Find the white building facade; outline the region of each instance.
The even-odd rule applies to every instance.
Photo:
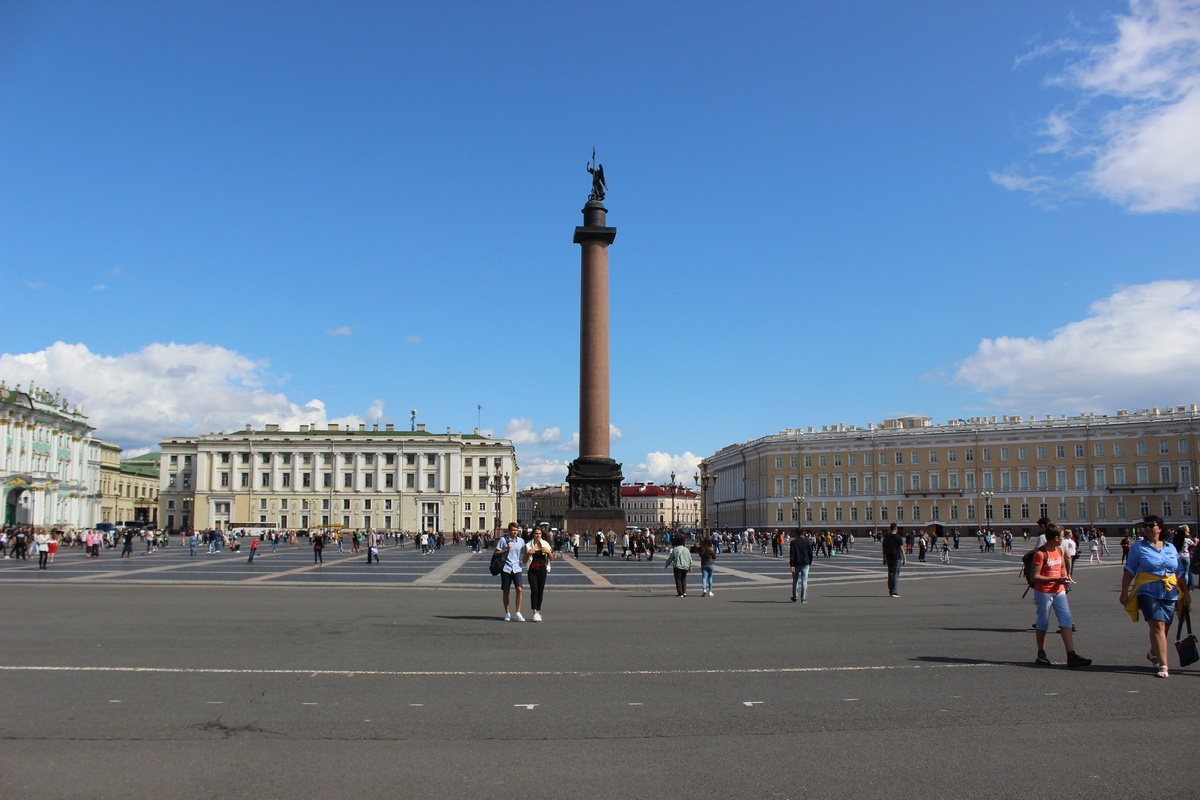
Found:
[[[352,428],[334,424],[324,427],[301,425],[297,431],[283,431],[276,425],[232,433],[164,439],[160,456],[158,523],[169,530],[262,528],[280,530],[338,529],[392,531],[487,532],[516,519],[517,466],[512,441],[491,439],[476,433],[429,433],[422,424],[411,431],[395,430],[393,425]]]
[[[0,383],[0,494],[3,498],[3,524],[29,526],[39,529],[83,529],[92,527],[98,518],[100,499],[100,445],[92,436],[94,429],[87,424],[87,416],[77,407],[72,407],[58,394],[30,385],[27,391],[9,388]]]

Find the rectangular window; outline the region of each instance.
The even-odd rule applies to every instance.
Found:
[[[267,510],[267,499],[265,498],[260,499],[259,510]]]
[[[395,476],[393,472],[389,472],[384,474],[385,480],[385,488],[394,488]]]
[[[1008,469],[1000,471],[1000,486],[1001,490],[1006,490],[1011,489],[1011,473]]]
[[[970,462],[974,461],[974,449],[965,449],[965,461]]]
[[[888,486],[888,477],[886,473],[882,473],[878,475],[879,491],[881,494],[885,494],[889,493]]]
[[[947,473],[948,483],[948,488],[954,490],[959,489],[959,474],[956,470],[951,472]]]
[[[834,476],[834,493],[838,495],[842,495],[842,489],[843,481],[842,476]]]
[[[798,467],[798,459],[795,455],[790,458],[790,468],[794,469]]]
[[[871,453],[865,453],[863,457],[863,466],[872,466],[873,462],[873,458]]]
[[[842,456],[839,454],[834,454],[834,466],[838,466],[838,467],[842,466]]]
[[[994,488],[993,483],[993,473],[989,470],[982,473],[983,482],[983,490],[991,490]]]
[[[965,491],[976,491],[976,483],[975,472],[965,472]]]
[[[1074,450],[1075,458],[1080,459],[1085,457],[1084,445],[1075,445]]]
[[[350,504],[350,500],[348,499],[343,499],[343,504],[342,506],[343,510],[350,510],[351,505]]]
[[[353,488],[353,473],[343,473],[343,488],[349,489]]]
[[[415,454],[408,453],[410,454],[406,454],[405,461],[406,465],[415,465]],[[481,466],[483,465],[481,458]]]
[[[782,496],[783,494],[784,479],[780,477],[776,477],[774,482],[775,486],[775,496]],[[783,459],[779,459],[780,461]]]
[[[1123,443],[1118,442],[1113,444],[1113,452],[1114,456],[1123,456]]]
[[[436,474],[432,473],[428,473],[426,477],[426,488],[432,490],[436,489]]]
[[[1079,489],[1086,488],[1086,469],[1078,466],[1074,471],[1075,488]]]
[[[270,464],[271,460],[271,453],[262,453],[260,457],[261,459],[261,463],[265,465]]]
[[[364,510],[368,511],[372,510],[372,500],[368,499],[364,501]],[[370,527],[367,524],[366,527]]]
[[[1008,461],[1010,456],[1010,449],[1007,447],[1000,447],[1000,461]]]
[[[240,475],[240,486],[243,488],[248,488],[250,483],[249,472],[241,472]]]
[[[804,493],[807,495],[811,495],[813,492],[813,485],[811,476],[804,476]]]
[[[332,474],[327,472],[322,474],[322,484],[323,488],[332,488]]]
[[[374,454],[369,453],[365,453],[362,457],[365,465],[373,465],[374,458]]]
[[[849,492],[852,494],[858,494],[858,476],[850,476],[848,480],[849,480]]]
[[[957,462],[957,450],[952,449],[948,451],[948,461],[952,463]]]
[[[903,452],[896,452],[894,458],[894,462],[897,466],[903,464]]]
[[[1127,483],[1126,482],[1125,466],[1113,466],[1114,479],[1114,483],[1119,485]]]
[[[921,486],[920,475],[919,473],[911,473],[909,477],[910,477],[910,489],[913,491],[920,491]]]
[[[1056,488],[1061,490],[1067,488],[1067,471],[1065,467],[1056,468],[1055,476],[1056,474]]]
[[[220,475],[220,487],[229,487],[229,473],[223,471]]]
[[[1106,486],[1105,471],[1105,466],[1096,466],[1094,469],[1094,482],[1093,484],[1095,488],[1103,488]]]
[[[805,468],[812,468],[812,461],[811,456],[807,455],[804,458],[804,464]]]
[[[824,476],[820,476],[818,479],[819,494],[824,495],[828,493],[828,479]]]
[[[311,488],[312,480],[312,475],[306,472],[301,474],[302,484],[302,488]]]
[[[852,467],[857,465],[857,458],[856,454],[849,454],[848,459],[848,465]]]
[[[874,491],[874,479],[872,475],[865,475],[863,481],[864,479],[864,493],[868,494],[872,494]]]
[[[373,474],[367,473],[363,475],[364,484],[364,488],[369,489],[373,488]]]
[[[266,488],[270,486],[270,472],[262,472],[260,475],[260,487]]]
[[[982,448],[982,460],[990,462],[991,460],[991,448]]]
[[[795,477],[791,477],[789,480],[789,494],[793,496],[797,495],[799,493],[798,484],[798,479]]]
[[[929,472],[929,490],[935,491],[940,489],[940,473],[936,472]]]
[[[782,457],[776,457],[774,461],[775,461],[775,469],[782,469],[783,461]]]
[[[1188,440],[1184,439],[1180,439],[1178,442],[1178,447],[1177,449],[1179,453],[1184,454],[1189,452]]]
[[[1149,483],[1149,467],[1146,465],[1140,465],[1136,467],[1137,481],[1138,485],[1144,485]]]
[[[1138,441],[1136,444],[1136,454],[1140,456],[1147,454],[1147,445],[1145,441]]]
[[[1056,448],[1056,458],[1060,459],[1065,458],[1065,446],[1059,444]]]
[[[1180,482],[1190,486],[1192,481],[1192,476],[1191,465],[1186,464],[1179,465]]]
[[[827,457],[824,455],[820,455],[818,458],[818,467],[827,467]]]
[[[290,473],[281,473],[281,488],[290,488]]]
[[[1159,465],[1159,482],[1165,484],[1171,482],[1170,471],[1170,465]]]
[[[929,463],[938,463],[938,451],[929,451]]]

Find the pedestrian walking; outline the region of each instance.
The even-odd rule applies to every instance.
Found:
[[[253,563],[254,558],[256,554],[259,542],[257,537],[252,538],[250,543],[249,552],[248,563]]]
[[[1119,600],[1134,622],[1138,621],[1139,611],[1148,624],[1150,648],[1146,657],[1157,669],[1157,677],[1169,678],[1167,652],[1167,633],[1179,602],[1186,608],[1190,607],[1190,591],[1182,574],[1179,555],[1174,545],[1165,539],[1162,518],[1155,515],[1146,515],[1141,524],[1141,538],[1131,544],[1123,572]]]
[[[1064,530],[1056,524],[1048,524],[1045,529],[1046,543],[1034,551],[1029,581],[1033,589],[1037,615],[1035,626],[1037,651],[1035,664],[1047,667],[1052,664],[1045,651],[1046,634],[1049,626],[1049,612],[1053,609],[1066,652],[1067,660],[1066,665],[1070,668],[1085,667],[1092,663],[1090,659],[1079,656],[1075,650],[1073,639],[1073,621],[1068,604],[1066,587],[1073,583],[1066,553],[1061,548]]]
[[[882,541],[883,562],[887,569],[887,583],[889,595],[894,598],[898,598],[898,580],[901,567],[906,564],[905,539],[895,522],[890,524],[888,533],[884,534]]]
[[[687,575],[690,571],[693,564],[690,552],[684,542],[684,538],[677,533],[672,540],[674,546],[666,561],[665,568],[672,569],[678,597],[686,597],[687,582]]]
[[[698,550],[701,565],[702,597],[713,597],[713,581],[715,570],[716,551],[711,534],[705,532]]]
[[[367,535],[367,564],[370,565],[374,560],[374,563],[379,563],[379,536],[373,529]]]
[[[798,530],[796,535],[792,539],[789,546],[789,562],[792,574],[792,585],[791,602],[807,603],[807,586],[810,567],[813,562],[813,549],[812,544],[808,537]],[[799,594],[796,592],[799,585]]]
[[[318,531],[314,534],[310,534],[312,538],[312,543],[314,555],[314,563],[318,565],[323,565],[323,557],[324,539],[323,532]]]
[[[553,548],[543,535],[541,527],[535,527],[533,531],[532,540],[525,549],[523,556],[524,560],[529,562],[528,569],[528,576],[530,591],[530,606],[533,613],[532,621],[537,622],[543,622],[541,613],[543,596],[548,575],[550,571],[550,563],[554,558]]]
[[[503,621],[525,622],[521,612],[523,589],[522,557],[526,544],[520,535],[519,523],[513,522],[508,525],[507,533],[497,541],[494,555],[505,555],[505,560],[500,574],[504,612]],[[510,591],[515,587],[515,614],[510,614]]]
[[[44,570],[48,568],[48,563],[50,551],[49,547],[51,539],[50,533],[43,531],[34,535],[34,545],[38,555],[39,563],[39,569]]]

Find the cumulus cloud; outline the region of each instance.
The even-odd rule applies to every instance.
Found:
[[[687,486],[691,486],[693,473],[698,472],[701,458],[689,452],[678,455],[661,452],[650,452],[646,457],[645,461],[637,465],[634,475],[625,477],[635,480],[652,481],[660,484],[669,482],[672,470],[676,475],[676,481]]]
[[[1131,0],[1128,14],[1116,16],[1108,36],[1104,40],[1059,42],[1018,59],[1017,66],[1050,53],[1067,53],[1067,65],[1048,82],[1071,93],[1073,106],[1056,109],[1045,118],[1040,132],[1046,143],[1029,165],[1015,165],[992,173],[992,181],[1011,190],[1042,192],[1050,185],[1094,192],[1136,212],[1191,211],[1200,209],[1200,0]]]
[[[344,326],[333,329],[327,329],[325,334],[332,336],[349,336],[353,333],[351,327],[347,326]]]
[[[153,343],[134,353],[111,356],[91,352],[85,345],[58,342],[42,351],[18,354],[0,353],[0,375],[10,387],[34,381],[38,386],[60,391],[69,401],[83,406],[98,437],[115,441],[129,448],[155,448],[164,437],[203,434],[274,423],[293,429],[302,424],[358,424],[367,420],[357,415],[329,418],[324,402],[316,398],[299,405],[280,392],[265,388],[273,383],[267,363],[221,347],[202,344]],[[384,403],[376,401],[368,414],[382,419]]]
[[[550,484],[560,484],[566,481],[568,466],[566,460],[556,459],[550,459],[537,455],[524,455],[518,452],[518,462],[520,466],[519,479],[520,489]]]
[[[532,421],[525,419],[514,419],[509,420],[506,426],[504,437],[513,441],[514,445],[523,446],[552,443],[557,442],[561,436],[560,429],[556,427],[544,428],[538,431]]]
[[[953,381],[983,393],[996,408],[1029,413],[1111,412],[1117,409],[1178,405],[1200,401],[1200,281],[1160,281],[1119,289],[1109,297],[1092,305],[1088,318],[1068,323],[1052,332],[1048,339],[1007,337],[983,340],[975,354],[958,364]]]

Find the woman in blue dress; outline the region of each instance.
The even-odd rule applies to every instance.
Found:
[[[1174,617],[1177,602],[1181,602],[1185,608],[1190,606],[1190,597],[1178,552],[1172,543],[1166,541],[1162,517],[1148,514],[1140,525],[1142,537],[1131,545],[1122,576],[1120,601],[1136,623],[1139,613],[1144,616],[1149,627],[1150,648],[1146,658],[1157,667],[1157,677],[1165,678],[1169,676],[1167,654],[1167,631]]]

